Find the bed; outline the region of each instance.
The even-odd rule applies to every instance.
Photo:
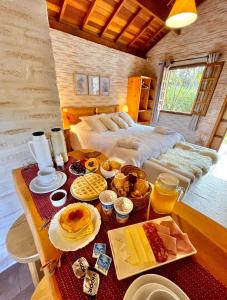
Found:
[[[127,129],[120,129],[115,132],[109,131],[101,133],[92,132],[86,130],[80,121],[80,116],[90,116],[98,114],[108,114],[118,112],[120,109],[118,105],[113,105],[111,106],[85,107],[75,108],[70,107],[62,109],[62,115],[64,124],[64,128],[70,128],[70,141],[72,149],[80,149],[84,148],[97,150],[102,152],[108,156],[120,157],[128,163],[142,167],[146,172],[150,181],[154,182],[158,175],[162,172],[168,172],[174,174],[179,178],[181,186],[187,189],[190,184],[190,179],[179,174],[162,166],[155,161],[149,159],[157,159],[161,154],[166,152],[170,148],[172,148],[177,142],[185,140],[181,134],[174,132],[173,134],[169,135],[158,134],[154,132],[154,127],[150,126],[147,126],[135,123],[134,126]],[[138,137],[143,140],[142,146],[140,147],[140,151],[138,151],[116,147],[117,140],[121,137],[127,137],[129,136]]]

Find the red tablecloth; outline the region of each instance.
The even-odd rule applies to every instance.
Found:
[[[181,287],[190,298],[197,300],[203,299],[210,300],[216,300],[218,299],[227,300],[227,289],[222,283],[217,280],[208,272],[191,258],[185,259],[171,263],[162,267],[152,270],[152,273],[158,274],[167,277]],[[92,256],[93,246],[95,242],[102,242],[107,244],[107,254],[112,257],[107,235],[107,231],[114,228],[119,227],[114,218],[114,217],[103,219],[100,231],[94,241],[84,248],[80,250],[72,252],[65,252],[62,257],[62,265],[55,273],[56,278],[63,300],[71,300],[88,299],[82,291],[83,280],[76,279],[72,271],[72,264],[79,257],[83,256],[87,259],[91,266],[94,266],[96,261]],[[99,300],[118,300],[122,299],[128,287],[139,275],[120,281],[117,280],[113,262],[109,271],[108,276],[101,275],[101,280],[97,298]],[[54,208],[49,201],[49,197],[50,193],[40,195],[31,193],[38,212],[42,218],[52,217],[60,208]],[[36,175],[38,170],[36,165],[22,170],[22,175],[28,187],[30,182]],[[69,161],[65,166],[65,172],[67,176],[67,181],[62,188],[69,191],[71,183],[77,177],[69,173],[68,168],[73,160],[71,157]],[[144,221],[142,214],[136,211],[131,217],[128,224]],[[75,202],[70,193],[68,195],[67,204]]]

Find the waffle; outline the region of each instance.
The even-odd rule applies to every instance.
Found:
[[[98,198],[98,197],[101,192],[107,188],[107,183],[106,181],[101,175],[93,173],[78,177],[72,184],[71,188],[71,192],[74,197],[80,200],[89,201]]]

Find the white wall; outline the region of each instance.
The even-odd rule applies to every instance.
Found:
[[[14,221],[22,212],[22,208],[15,192],[11,174],[11,170],[33,161],[26,145],[33,131],[40,130],[48,131],[55,126],[61,126],[61,120],[59,110],[59,102],[53,58],[48,25],[46,4],[46,0],[0,0],[0,59],[0,272],[9,266],[13,261],[9,257],[4,245],[7,232],[9,228]]]

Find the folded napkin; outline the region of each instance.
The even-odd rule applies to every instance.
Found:
[[[118,138],[117,145],[119,147],[129,149],[138,150],[140,146],[141,143],[140,140],[134,137],[123,137],[119,139]]]
[[[161,126],[156,126],[154,130],[154,132],[165,135],[167,135],[175,133],[176,132],[171,129],[167,127]]]

